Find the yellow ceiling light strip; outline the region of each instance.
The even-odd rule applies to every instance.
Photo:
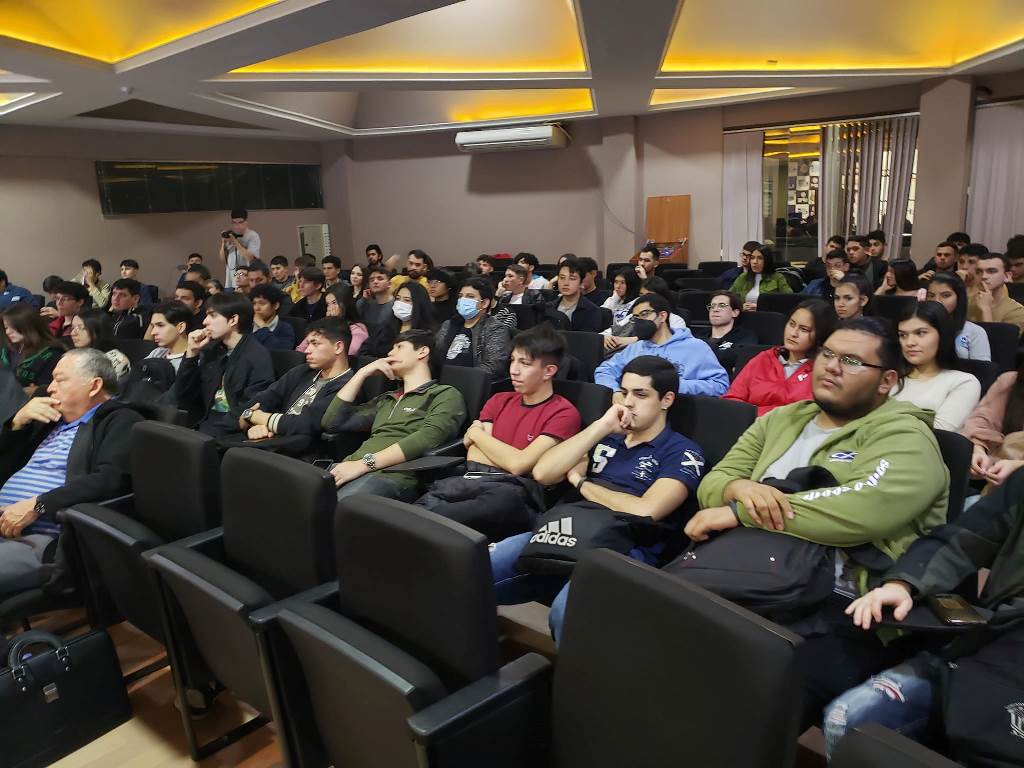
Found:
[[[593,101],[590,89],[524,89],[497,91],[467,91],[460,95],[458,102],[449,109],[448,118],[451,123],[462,123],[580,113],[593,111]]]
[[[274,4],[281,0],[122,0],[0,0],[0,37],[7,37],[87,57],[111,64]]]
[[[481,74],[496,73],[585,72],[587,67],[574,6],[571,0],[466,0],[403,19],[336,40],[238,69],[233,73],[291,73],[416,74],[441,73]]]
[[[793,90],[789,87],[764,87],[762,88],[704,88],[682,89],[655,89],[652,93],[650,105],[653,106],[738,97],[748,95]]]
[[[25,97],[34,95],[30,93],[6,93],[0,92],[0,107],[4,106]]]

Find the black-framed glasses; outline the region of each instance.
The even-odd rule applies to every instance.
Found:
[[[719,310],[727,310],[731,309],[731,304],[727,303],[721,304],[709,304],[705,306],[708,311]]]
[[[853,374],[861,373],[864,369],[868,368],[880,370],[890,370],[887,366],[869,363],[851,355],[840,355],[826,346],[822,346],[819,354],[824,360],[829,361],[838,358],[843,371]]]
[[[657,314],[655,310],[649,308],[649,309],[642,310],[632,314],[632,317],[636,318],[647,319],[652,316],[656,316]]]

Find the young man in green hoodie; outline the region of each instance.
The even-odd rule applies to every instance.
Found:
[[[859,554],[856,563],[840,551],[837,561],[836,592],[853,598],[867,593],[872,573],[876,579],[918,538],[946,520],[948,501],[949,476],[931,427],[932,413],[888,397],[901,378],[903,364],[899,344],[890,326],[872,317],[846,322],[826,340],[815,362],[813,373],[813,400],[777,408],[756,421],[700,484],[697,498],[702,508],[686,526],[686,534],[695,541],[705,540],[710,533],[740,526],[755,526],[837,548],[871,546],[872,558]],[[853,632],[845,622],[841,628],[824,619],[811,630],[797,652],[805,683],[805,726],[820,722],[822,710],[833,698],[869,676],[902,660],[912,650],[899,641],[886,643],[875,634]],[[823,466],[837,479],[834,487],[788,494],[761,483],[764,478],[785,478],[796,467]],[[872,572],[861,563],[871,560]]]
[[[329,433],[370,431],[370,437],[345,460],[332,466],[330,470],[339,489],[338,498],[358,493],[365,493],[412,502],[417,496],[416,473],[384,473],[379,470],[421,457],[430,449],[437,447],[452,439],[465,419],[466,407],[463,397],[456,388],[439,384],[432,377],[429,364],[434,338],[430,331],[410,330],[398,335],[388,357],[378,359],[358,370],[332,401],[322,419],[322,428]],[[354,405],[366,380],[377,374],[403,381],[400,390],[385,393],[361,405]]]

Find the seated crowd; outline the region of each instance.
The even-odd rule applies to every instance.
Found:
[[[483,255],[464,267],[443,269],[422,249],[385,259],[379,244],[366,247],[366,261],[346,272],[336,256],[259,259],[259,236],[245,227],[245,211],[231,212],[235,234],[221,244],[225,283],[214,280],[199,254],[192,254],[170,301],[139,280],[140,263],[126,258],[119,279],[107,285],[99,262],[87,259],[74,279],[47,278],[45,304],[0,272],[0,411],[0,600],[66,577],[59,510],[131,492],[129,437],[133,425],[167,411],[215,440],[222,451],[242,444],[329,466],[340,499],[359,493],[407,501],[474,529],[487,537],[497,603],[547,603],[552,638],[560,642],[574,561],[589,548],[604,547],[687,578],[680,561],[706,547],[737,542],[737,572],[752,547],[815,546],[825,557],[811,576],[825,585],[814,601],[768,615],[805,638],[795,651],[803,680],[803,726],[822,725],[829,754],[849,727],[876,721],[941,746],[944,663],[978,657],[1001,668],[1020,667],[1024,473],[1024,373],[994,366],[1008,352],[992,343],[988,323],[1024,326],[1024,308],[1007,293],[1024,269],[1024,237],[997,254],[954,232],[923,268],[886,256],[883,233],[831,238],[822,256],[802,269],[781,263],[771,243],[747,242],[734,269],[716,273],[720,290],[677,293],[654,245],[604,280],[595,261],[566,254],[548,269],[530,252],[506,258]],[[972,646],[898,627],[916,601],[953,590],[979,569],[990,569],[984,588],[969,600],[996,613],[985,640]],[[713,466],[698,435],[679,433],[672,416],[683,402],[708,403],[716,397],[751,424]],[[957,432],[972,443],[971,475],[978,486],[962,509],[951,508],[951,474],[941,447],[944,432]],[[445,373],[475,368],[488,393],[478,413]],[[575,379],[601,400],[604,415],[586,420],[559,383]],[[427,473],[407,464],[440,451],[462,458]],[[757,311],[770,294],[794,294],[785,314]],[[882,622],[882,608],[893,608],[895,619]]]

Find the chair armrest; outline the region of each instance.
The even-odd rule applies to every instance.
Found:
[[[465,446],[461,439],[450,443],[427,451],[425,455],[430,457],[437,456],[457,456],[464,458],[466,454]]]
[[[506,665],[495,674],[472,683],[410,717],[408,723],[418,747],[428,757],[422,764],[442,766],[451,765],[487,765],[492,766],[541,765],[546,763],[550,731],[551,665],[543,656],[530,653]],[[468,753],[479,749],[481,744],[487,744],[488,755]]]
[[[321,584],[258,610],[248,615],[250,623],[257,627],[263,627],[275,621],[280,613],[282,611],[296,603],[312,603],[326,606],[337,599],[339,588],[337,581]]]
[[[134,494],[127,494],[122,496],[116,497],[98,502],[87,502],[73,505],[67,509],[87,507],[91,504],[107,508],[120,513],[130,515],[134,508]],[[56,516],[62,522],[66,521],[65,514],[67,510],[63,509],[57,511]]]
[[[223,527],[217,527],[170,543],[198,552],[219,561],[223,559],[224,550],[223,543]]]
[[[398,472],[414,472],[435,471],[456,466],[464,462],[466,458],[457,456],[426,456],[419,459],[405,462],[386,468],[380,471],[387,473]]]

